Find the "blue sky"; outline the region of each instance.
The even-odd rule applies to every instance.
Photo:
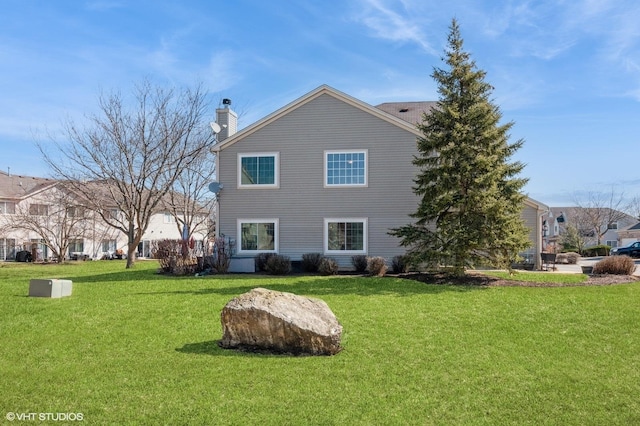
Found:
[[[332,0],[314,1],[256,0],[130,1],[106,0],[84,1],[4,0],[0,22],[0,170],[26,175],[46,176],[49,172],[34,143],[59,135],[62,121],[68,117],[81,122],[85,114],[95,111],[99,91],[115,89],[126,91],[146,77],[161,85],[189,86],[199,82],[211,93],[212,115],[221,98],[231,98],[242,128],[324,83],[371,104],[399,101],[437,100],[437,90],[431,74],[434,67],[444,67],[441,59],[452,17],[458,20],[466,48],[494,87],[494,101],[500,106],[505,121],[513,121],[512,142],[523,137],[525,144],[514,158],[528,164],[522,175],[530,180],[525,190],[531,197],[553,206],[570,204],[585,191],[623,192],[629,198],[640,195],[640,3],[635,0],[448,0]]]

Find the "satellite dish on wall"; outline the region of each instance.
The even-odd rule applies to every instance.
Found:
[[[220,125],[215,122],[211,122],[210,125],[211,128],[214,134],[220,133],[221,129]]]
[[[208,187],[210,191],[216,194],[218,194],[223,187],[223,186],[221,183],[217,182],[211,182]]]

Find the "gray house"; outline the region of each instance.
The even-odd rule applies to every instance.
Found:
[[[388,235],[388,230],[408,223],[410,214],[416,210],[418,200],[412,189],[416,170],[411,161],[416,153],[416,138],[420,135],[415,126],[424,111],[429,111],[433,102],[388,103],[375,107],[327,86],[321,86],[237,133],[222,135],[216,145],[218,178],[223,187],[219,199],[218,233],[235,241],[235,270],[242,270],[241,262],[244,257],[250,269],[254,255],[263,252],[278,253],[299,261],[304,253],[318,252],[335,259],[343,267],[350,267],[352,255],[382,256],[387,259],[405,253],[397,238]],[[527,256],[538,265],[541,248],[541,217],[547,207],[527,198],[522,214],[531,230],[532,246]],[[218,122],[235,124],[237,117],[229,108],[217,109]]]

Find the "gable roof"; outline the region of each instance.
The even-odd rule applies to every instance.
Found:
[[[423,122],[423,114],[429,114],[432,109],[436,108],[437,102],[433,101],[424,101],[422,102],[390,102],[377,105],[376,108],[380,109],[403,120],[415,125]]]
[[[346,103],[389,123],[415,134],[418,137],[421,133],[416,129],[415,124],[399,117],[384,110],[370,105],[362,101],[337,90],[327,85],[322,85],[272,113],[221,142],[213,146],[212,150],[221,150],[233,144],[304,105],[323,95],[327,95]]]
[[[0,199],[15,200],[19,200],[25,198],[41,191],[51,186],[54,186],[57,182],[51,179],[26,176],[9,174],[5,172],[0,171]]]

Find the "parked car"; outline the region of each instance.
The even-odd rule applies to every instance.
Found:
[[[610,254],[613,255],[626,255],[632,257],[640,257],[640,241],[636,241],[631,243],[624,246],[611,249]]]

